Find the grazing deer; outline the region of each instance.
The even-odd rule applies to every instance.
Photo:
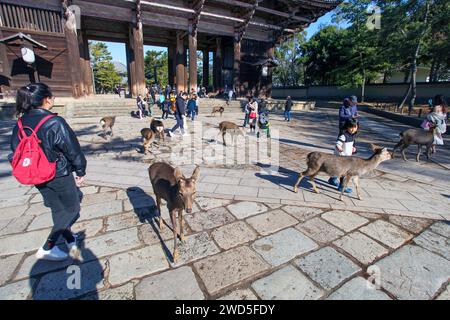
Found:
[[[151,129],[156,135],[161,140],[165,141],[164,129],[164,125],[162,121],[154,119],[151,122],[150,127]]]
[[[420,163],[420,158],[422,146],[426,146],[426,154],[428,161],[431,156],[432,145],[433,145],[436,126],[431,126],[429,132],[422,129],[408,129],[399,134],[401,138],[399,142],[394,146],[393,151],[393,156],[394,158],[394,153],[397,148],[400,148],[403,160],[407,161],[405,150],[411,145],[418,145],[418,152],[416,156],[416,161]]]
[[[145,156],[147,154],[155,139],[156,134],[149,128],[143,128],[141,131],[141,135],[143,139],[143,148]]]
[[[167,203],[173,228],[174,242],[173,257],[173,261],[176,262],[178,256],[177,243],[177,229],[176,214],[178,213],[180,228],[180,240],[184,242],[183,217],[183,209],[188,213],[192,212],[193,201],[196,195],[196,181],[198,180],[200,171],[198,165],[190,178],[186,178],[179,167],[175,168],[164,162],[158,162],[153,164],[149,168],[149,175],[156,197],[157,207],[160,215],[159,222],[160,230],[163,230],[163,220],[161,214],[161,199],[164,199]]]
[[[301,173],[294,187],[294,192],[298,193],[298,186],[304,176],[310,177],[313,188],[316,193],[319,193],[314,180],[315,176],[320,173],[324,173],[330,176],[339,177],[344,177],[344,183],[339,200],[343,201],[343,194],[351,177],[352,178],[356,187],[358,198],[360,201],[362,199],[359,187],[359,176],[363,175],[377,168],[381,162],[392,159],[392,153],[385,148],[379,147],[371,144],[371,149],[375,152],[369,159],[364,159],[357,157],[345,157],[319,152],[312,152],[307,155],[307,170]]]
[[[207,93],[207,97],[211,99],[212,98],[216,98],[220,93],[220,91],[215,91],[217,92],[213,92]]]
[[[106,140],[107,129],[110,129],[110,135],[112,138],[113,134],[113,127],[115,123],[116,117],[117,116],[114,116],[110,117],[103,117],[100,121],[100,123],[102,126],[104,137]]]
[[[245,129],[232,122],[228,121],[224,121],[219,124],[219,132],[215,139],[217,143],[218,139],[217,138],[222,134],[223,144],[226,146],[225,136],[227,132],[229,132],[231,136],[232,140],[232,144],[233,146],[235,142],[238,135],[245,136]]]
[[[225,110],[223,106],[217,107],[218,106],[214,107],[213,107],[211,115],[214,116],[215,116],[216,113],[219,112],[221,117],[222,117],[224,110]]]

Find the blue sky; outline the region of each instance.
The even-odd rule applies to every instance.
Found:
[[[333,10],[317,20],[316,22],[312,24],[305,30],[307,34],[306,38],[309,39],[317,32],[319,31],[321,26],[328,25],[332,24],[331,19],[332,21]],[[108,48],[112,55],[114,61],[119,61],[126,65],[126,59],[125,44],[121,43],[105,42],[107,44]],[[162,47],[144,46],[144,51],[151,50],[160,51],[168,49]],[[340,25],[345,27],[345,23],[342,25]]]

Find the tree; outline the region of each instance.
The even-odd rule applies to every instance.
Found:
[[[95,83],[95,87],[98,93],[102,93],[111,92],[121,81],[121,77],[115,69],[112,59],[111,53],[109,52],[106,44],[102,42],[93,43],[91,41],[89,44],[91,59],[93,66],[94,77]]]
[[[304,69],[303,60],[301,54],[301,48],[305,41],[305,33],[297,33],[292,38],[287,41],[283,41],[280,46],[276,49],[274,58],[278,64],[274,71],[273,80],[275,85],[288,86],[296,86],[304,84]]]
[[[166,85],[168,82],[168,55],[167,51],[161,51],[147,50],[144,61],[145,69],[145,76],[147,84],[156,83],[162,85]]]

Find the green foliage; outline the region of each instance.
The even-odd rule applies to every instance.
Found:
[[[144,61],[145,69],[145,76],[147,84],[155,84],[155,69],[156,71],[156,77],[157,83],[164,86],[168,83],[168,51],[156,51],[150,50],[146,52]]]
[[[450,78],[450,15],[450,0],[346,0],[335,10],[334,21],[347,21],[350,27],[343,29],[332,25],[324,27],[308,41],[299,41],[299,37],[295,37],[283,43],[276,51],[275,56],[280,66],[274,70],[274,85],[301,85],[306,84],[337,85],[345,87],[354,87],[377,80],[383,77],[388,78],[392,73],[402,71],[408,75],[414,64],[431,66],[430,77],[432,81],[444,81]],[[379,6],[381,15],[381,29],[370,30],[366,25],[369,17],[368,8],[373,5]],[[424,23],[428,4],[430,9],[427,22]]]
[[[93,68],[95,83],[95,87],[98,93],[108,92],[112,92],[117,85],[121,83],[122,78],[115,69],[114,65],[112,62],[112,57],[105,43],[98,42],[96,43],[89,43],[90,52],[91,58],[93,64]]]

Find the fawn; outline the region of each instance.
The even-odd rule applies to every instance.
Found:
[[[331,154],[316,152],[312,152],[307,155],[307,170],[301,173],[294,187],[294,192],[298,193],[298,186],[304,176],[310,177],[313,188],[316,193],[319,193],[314,180],[315,176],[320,173],[324,173],[331,176],[344,177],[344,185],[340,197],[340,201],[343,201],[343,194],[350,179],[352,178],[356,187],[358,199],[362,200],[359,187],[359,176],[363,175],[377,168],[381,162],[392,159],[393,156],[391,152],[384,148],[371,144],[371,148],[374,153],[370,158],[364,159],[357,157],[343,157]]]
[[[143,139],[143,148],[145,156],[147,154],[155,139],[156,134],[149,128],[143,128],[141,131],[141,135]]]
[[[107,129],[110,129],[110,135],[112,138],[113,134],[113,127],[115,123],[116,117],[117,116],[114,116],[110,117],[103,117],[100,121],[100,123],[102,126],[104,137],[106,140]]]
[[[219,124],[219,132],[215,139],[217,143],[217,138],[220,134],[222,135],[223,143],[226,147],[225,136],[227,132],[227,131],[231,134],[232,140],[232,145],[234,145],[237,136],[240,135],[245,136],[245,129],[232,122],[228,121],[224,121]]]
[[[164,125],[162,121],[160,120],[152,119],[150,126],[151,129],[159,139],[165,141],[164,129]]]
[[[167,207],[169,211],[173,229],[174,240],[173,259],[175,263],[178,257],[177,238],[177,224],[176,219],[177,211],[180,227],[180,240],[184,242],[183,217],[183,209],[188,213],[192,212],[193,201],[196,195],[196,183],[199,177],[200,171],[198,165],[195,169],[191,177],[190,178],[186,178],[179,167],[175,168],[164,162],[158,162],[153,164],[149,168],[149,175],[156,198],[157,207],[159,212],[159,226],[161,231],[163,228],[163,220],[161,214],[161,199],[164,199],[167,203]]]
[[[217,107],[218,106],[214,107],[213,107],[211,115],[214,116],[215,116],[216,113],[219,112],[221,117],[222,117],[224,110],[225,110],[223,106]]]
[[[408,129],[399,134],[401,138],[399,142],[394,146],[393,151],[393,156],[394,158],[394,153],[397,148],[400,148],[403,160],[407,161],[405,151],[409,146],[414,144],[418,145],[418,152],[416,156],[416,161],[420,163],[420,158],[422,146],[426,146],[426,155],[428,160],[431,156],[431,151],[434,140],[435,129],[437,130],[435,125],[431,125],[429,132],[422,129]]]

